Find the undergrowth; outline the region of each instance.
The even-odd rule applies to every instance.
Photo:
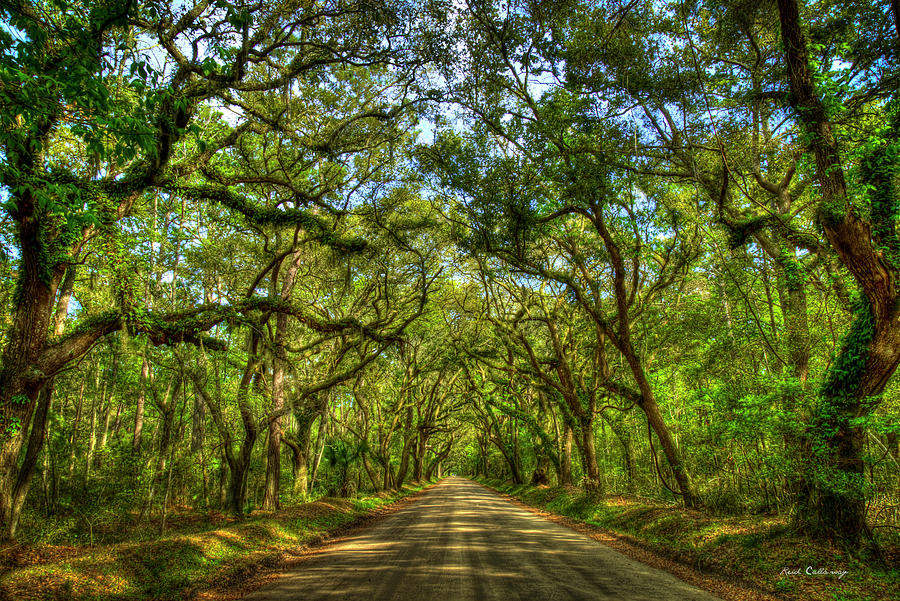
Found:
[[[258,568],[277,565],[284,556],[358,519],[377,507],[388,504],[421,489],[425,485],[407,485],[399,492],[352,499],[325,498],[274,512],[257,512],[240,521],[230,521],[220,527],[197,532],[197,523],[186,523],[184,531],[147,541],[135,541],[95,546],[75,545],[22,544],[0,550],[0,598],[21,601],[55,600],[98,601],[152,599],[161,601],[189,599],[201,591],[238,582]]]

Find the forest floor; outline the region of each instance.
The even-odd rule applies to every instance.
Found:
[[[0,600],[33,601],[42,600],[95,600],[131,599],[177,600],[199,598],[218,601],[238,598],[326,541],[362,526],[405,505],[426,485],[406,485],[400,492],[348,499],[326,498],[272,512],[256,511],[242,520],[215,514],[175,514],[165,536],[149,540],[97,545],[20,544],[0,550]]]
[[[534,487],[493,480],[479,480],[506,497],[549,519],[573,528],[637,560],[673,573],[683,580],[712,592],[724,599],[745,601],[749,599],[783,599],[791,601],[879,601],[895,599],[900,586],[900,541],[882,541],[881,559],[866,553],[850,554],[840,548],[802,537],[791,531],[783,517],[765,516],[724,516],[621,496],[594,498],[577,489]]]

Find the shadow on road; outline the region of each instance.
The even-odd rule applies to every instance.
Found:
[[[582,535],[516,507],[480,485],[461,478],[448,478],[427,492],[420,500],[367,530],[345,540],[305,562],[272,585],[245,598],[253,601],[384,600],[407,601],[436,600],[564,600],[671,601],[689,600],[710,601],[716,597],[682,582],[669,574],[634,561]]]

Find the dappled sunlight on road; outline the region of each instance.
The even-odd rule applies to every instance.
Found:
[[[449,478],[429,491],[422,499],[365,531],[343,541],[302,563],[296,570],[246,599],[254,601],[321,600],[479,600],[604,599],[628,601],[690,600],[707,601],[715,599],[707,593],[683,583],[672,576],[629,559],[580,534],[514,506],[478,484],[459,478]]]

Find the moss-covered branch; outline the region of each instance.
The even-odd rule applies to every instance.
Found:
[[[197,185],[199,186],[177,186],[167,187],[168,191],[191,199],[215,202],[242,215],[253,225],[299,226],[321,243],[342,252],[359,252],[365,248],[366,242],[360,238],[343,238],[337,235],[329,223],[309,210],[297,209],[279,209],[259,206],[242,195],[227,187]]]
[[[208,304],[184,311],[165,313],[137,309],[127,313],[115,310],[105,312],[76,324],[67,334],[49,344],[36,367],[36,379],[48,377],[64,368],[69,362],[83,355],[102,337],[125,328],[133,334],[145,334],[154,345],[168,345],[180,343],[202,344],[207,348],[224,348],[224,343],[205,334],[208,330],[221,323],[238,324],[247,322],[251,313],[257,311],[286,314],[294,318],[306,328],[321,333],[353,333],[381,344],[389,344],[395,342],[409,323],[420,313],[416,313],[388,332],[353,318],[345,318],[331,321],[320,319],[280,298],[262,297],[250,297],[232,305]]]

